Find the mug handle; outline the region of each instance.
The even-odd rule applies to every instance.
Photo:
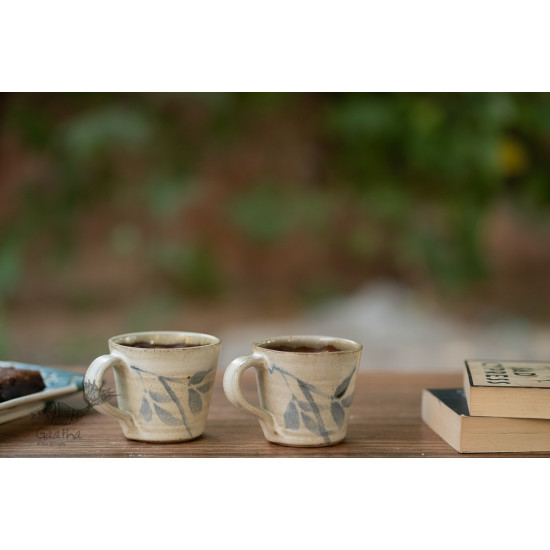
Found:
[[[127,365],[121,358],[114,355],[103,355],[94,360],[87,369],[84,380],[84,394],[86,401],[101,413],[107,415],[112,416],[118,419],[120,423],[130,429],[135,427],[134,420],[130,414],[112,405],[106,401],[101,402],[98,398],[104,379],[104,374],[108,368],[115,368],[121,365]]]
[[[225,370],[223,381],[223,388],[226,396],[231,403],[239,409],[258,418],[264,434],[268,440],[272,440],[277,435],[275,429],[273,417],[268,411],[259,408],[249,403],[243,396],[240,385],[240,380],[244,371],[253,366],[257,370],[261,368],[267,368],[267,360],[261,355],[255,354],[253,355],[240,357],[233,360]]]

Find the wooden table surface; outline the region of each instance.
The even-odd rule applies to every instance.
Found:
[[[226,399],[222,389],[222,372],[218,371],[216,385],[205,431],[202,437],[189,442],[161,444],[132,441],[124,437],[116,420],[92,410],[74,423],[66,426],[49,424],[42,419],[28,416],[0,425],[0,457],[270,457],[413,457],[550,456],[544,453],[518,454],[462,455],[456,452],[423,423],[420,417],[421,392],[423,388],[460,387],[461,373],[436,373],[360,372],[346,437],[342,443],[330,447],[316,448],[291,448],[270,443],[265,440],[257,420],[234,408]],[[243,394],[252,402],[257,401],[254,373],[251,368],[243,377]],[[85,408],[82,392],[59,400],[75,408]],[[84,373],[85,367],[68,369]]]

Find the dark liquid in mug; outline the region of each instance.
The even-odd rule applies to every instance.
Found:
[[[189,344],[183,343],[165,344],[155,343],[143,341],[139,341],[131,344],[124,344],[128,347],[147,349],[181,349],[200,346],[202,344]]]
[[[270,346],[263,346],[267,349],[278,351],[292,352],[303,353],[314,353],[335,352],[342,351],[331,344],[321,347],[299,346],[279,345],[275,344]]]

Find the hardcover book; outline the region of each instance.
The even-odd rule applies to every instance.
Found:
[[[465,362],[464,379],[464,390],[469,412],[473,416],[484,416],[550,419],[550,362],[528,361],[502,361],[492,360],[476,361],[469,360]]]
[[[469,416],[464,390],[460,389],[424,389],[422,395],[422,403],[421,414],[423,421],[447,443],[460,453],[481,453],[550,452],[550,420],[518,418]]]

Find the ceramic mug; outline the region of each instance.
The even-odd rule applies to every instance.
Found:
[[[114,336],[108,340],[110,354],[99,357],[92,362],[85,375],[84,384],[85,398],[101,413],[115,417],[119,422],[125,436],[129,439],[153,442],[171,442],[195,439],[203,433],[211,400],[221,344],[217,337],[201,333],[161,331],[157,332],[142,332]],[[105,373],[109,368],[113,368],[118,403],[118,407],[96,398],[102,385]]]
[[[266,440],[274,443],[292,446],[325,446],[335,444],[344,439],[354,392],[362,345],[347,339],[322,336],[283,336],[253,343],[253,355],[236,358],[225,370],[223,383],[224,391],[229,401],[238,408],[258,418]],[[260,408],[249,403],[243,396],[240,385],[241,374],[252,366],[256,369]]]

